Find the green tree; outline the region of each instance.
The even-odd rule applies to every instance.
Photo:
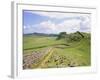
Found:
[[[77,31],[78,34],[81,35],[82,38],[84,38],[84,36],[81,32]]]
[[[57,40],[66,38],[67,33],[65,32],[60,32],[57,38]]]

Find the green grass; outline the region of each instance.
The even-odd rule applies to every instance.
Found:
[[[51,68],[58,67],[68,67],[83,66],[90,66],[91,64],[90,43],[90,39],[88,38],[81,39],[80,41],[72,42],[68,43],[64,40],[63,39],[59,40],[56,40],[55,37],[36,36],[30,35],[28,36],[24,36],[23,39],[23,50],[24,54],[28,54],[33,52],[36,51],[42,51],[40,50],[45,49],[49,47],[55,48],[53,49],[53,53],[52,54],[44,64],[45,65],[40,66],[40,68],[46,68],[53,67]]]
[[[78,66],[89,66],[91,64],[90,59],[90,55],[91,57],[90,53],[90,49],[89,40],[88,39],[84,39],[82,40],[76,44],[74,46],[74,44],[70,46],[72,47],[67,47],[63,49],[57,48],[53,49],[55,50],[53,54],[48,60],[49,62],[45,64],[43,65],[45,66],[41,66],[45,68],[46,67],[63,67]],[[60,57],[56,60],[58,61],[55,61],[57,57]],[[59,62],[63,61],[62,62],[62,63]]]
[[[64,44],[65,43],[64,40],[57,40],[59,41],[55,40],[55,37],[45,37],[41,36],[43,37],[39,36],[40,37],[36,36],[31,36],[33,35],[29,36],[31,35],[27,36],[24,36],[23,41],[23,48],[25,52],[26,50],[29,51],[39,50],[43,48],[52,46],[58,44]]]

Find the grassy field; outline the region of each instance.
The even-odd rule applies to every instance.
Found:
[[[86,66],[90,66],[91,64],[90,43],[90,39],[88,38],[84,38],[79,41],[68,42],[65,40],[64,39],[56,40],[56,37],[43,36],[29,35],[24,35],[23,38],[23,58],[24,56],[23,64],[23,68],[25,69],[42,68],[51,68],[72,67]]]

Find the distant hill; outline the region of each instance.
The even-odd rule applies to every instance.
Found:
[[[38,36],[42,36],[53,37],[57,37],[59,35],[57,34],[52,34],[40,33],[35,32],[35,33],[24,34],[24,36],[31,35]]]

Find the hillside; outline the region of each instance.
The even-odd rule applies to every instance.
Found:
[[[88,66],[92,65],[91,64],[91,60],[89,59],[91,59],[90,55],[91,57],[90,46],[91,46],[90,39],[91,39],[90,37],[90,33],[77,32],[68,34],[64,32],[61,33],[53,35],[55,34],[53,34],[51,35],[38,33],[25,35],[22,37],[24,37],[23,40],[23,53],[24,51],[23,56],[23,67],[24,69],[37,68],[49,68],[70,67]]]

